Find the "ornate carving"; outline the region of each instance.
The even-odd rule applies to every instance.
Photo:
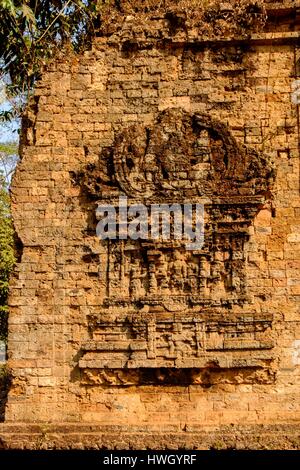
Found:
[[[84,178],[84,185],[93,197],[100,197],[104,186],[111,181],[109,174],[113,166],[116,180],[122,190],[129,196],[143,199],[156,196],[166,198],[173,197],[179,193],[183,196],[191,197],[234,196],[250,196],[266,194],[274,175],[272,166],[264,157],[253,150],[237,144],[225,125],[206,115],[192,115],[179,108],[173,108],[160,113],[155,124],[151,127],[136,125],[129,127],[117,136],[112,152],[103,151],[99,163],[99,168],[93,167]]]
[[[252,150],[237,145],[226,126],[205,115],[192,115],[180,109],[169,109],[159,115],[155,124],[149,128],[139,125],[129,127],[117,136],[114,147],[102,154],[99,168],[91,167],[81,182],[92,197],[114,204],[116,197],[125,193],[129,203],[143,202],[146,206],[156,203],[196,203],[206,198],[205,211],[205,242],[201,249],[187,250],[181,240],[148,239],[103,241],[103,255],[99,256],[102,269],[101,281],[105,291],[99,314],[89,318],[91,340],[84,345],[80,368],[84,370],[87,382],[100,384],[127,385],[147,382],[145,374],[121,372],[126,369],[157,369],[157,374],[162,377],[162,370],[206,368],[209,363],[222,368],[255,368],[266,367],[272,358],[271,316],[261,317],[253,312],[247,295],[245,269],[247,254],[248,230],[258,209],[269,194],[273,176],[272,168],[265,158]],[[228,314],[233,305],[244,306],[243,315]],[[187,374],[191,383],[195,383],[191,374]],[[248,301],[249,309],[244,308]],[[96,369],[103,372],[94,373]]]
[[[133,370],[131,369],[85,369],[82,373],[82,384],[92,386],[102,386],[106,387],[117,386],[158,385],[198,385],[204,388],[208,388],[216,384],[266,384],[270,384],[274,382],[275,376],[274,372],[266,370],[260,370],[245,368],[237,368],[232,374],[228,370],[224,371],[212,363],[205,368],[195,368],[183,369],[165,368],[149,369],[141,368]]]
[[[155,312],[143,311],[126,314],[124,308],[122,316],[119,308],[119,313],[106,312],[90,317],[93,339],[83,344],[84,356],[80,362],[80,367],[84,369],[103,368],[131,369],[144,368],[203,368],[213,363],[216,367],[225,368],[233,368],[240,367],[257,368],[265,366],[272,357],[269,351],[274,347],[270,331],[272,320],[271,316],[260,317],[248,315],[241,318],[225,316],[220,312],[214,314],[209,312],[204,313],[195,309],[184,315],[180,312],[173,313],[162,311]],[[256,351],[250,356],[244,353],[248,351]]]

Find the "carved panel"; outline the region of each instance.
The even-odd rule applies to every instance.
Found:
[[[211,364],[219,368],[263,368],[272,360],[271,316],[260,316],[254,312],[247,291],[246,269],[249,228],[258,210],[269,195],[273,177],[272,167],[266,159],[254,151],[238,146],[225,125],[215,121],[205,115],[192,115],[180,109],[170,109],[160,114],[152,127],[137,125],[128,128],[116,137],[114,148],[102,150],[98,166],[91,167],[80,177],[83,188],[92,199],[116,205],[118,195],[128,196],[128,204],[141,203],[150,208],[152,204],[164,204],[205,203],[205,236],[202,248],[187,250],[183,240],[148,237],[137,240],[102,240],[101,281],[105,293],[97,314],[89,317],[90,341],[82,345],[83,354],[79,365],[86,375],[95,377],[95,370],[105,370],[94,383],[110,383],[114,385],[147,383],[150,379],[145,372],[125,374],[121,370],[138,369],[202,369]],[[235,305],[237,314],[232,312]]]
[[[222,316],[221,310],[217,313],[194,309],[187,312],[180,311],[172,313],[162,309],[154,312],[145,307],[139,311],[127,314],[120,308],[118,313],[113,313],[112,309],[89,318],[93,339],[83,344],[83,349],[86,353],[80,363],[80,367],[97,368],[158,368],[164,367],[177,368],[196,368],[207,367],[210,363],[219,368],[250,367],[260,367],[269,356],[265,352],[273,347],[270,332],[272,318],[269,314],[258,319],[248,314],[241,317],[236,317],[232,315]],[[255,351],[255,355],[247,356],[248,350]],[[230,354],[217,354],[221,352]]]

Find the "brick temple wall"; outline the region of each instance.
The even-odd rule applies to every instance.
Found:
[[[21,252],[11,284],[8,356],[13,379],[6,407],[5,423],[90,423],[104,426],[113,425],[128,429],[180,433],[212,426],[215,430],[227,425],[243,426],[299,425],[300,339],[299,305],[300,285],[299,111],[297,101],[297,76],[300,56],[297,27],[286,12],[284,19],[267,23],[267,28],[248,37],[210,39],[193,30],[170,29],[170,20],[160,17],[152,18],[142,29],[133,17],[127,17],[122,28],[113,33],[95,39],[91,49],[82,55],[58,58],[48,66],[36,88],[30,109],[23,123],[22,154],[12,185],[12,210]],[[176,280],[176,260],[188,268],[193,262],[198,277],[183,279],[181,284],[158,285],[164,280],[156,274],[156,297],[151,294],[151,280],[133,282],[133,258],[148,248],[125,247],[125,277],[112,280],[123,261],[117,255],[112,263],[107,245],[96,237],[96,209],[99,202],[116,201],[121,194],[137,202],[137,192],[144,187],[155,195],[157,176],[150,167],[149,174],[136,185],[129,165],[124,169],[123,155],[130,152],[137,158],[147,130],[157,158],[167,150],[161,146],[161,128],[171,143],[170,133],[177,132],[176,122],[183,123],[188,130],[180,132],[179,145],[186,141],[188,155],[195,141],[201,146],[197,156],[205,154],[195,170],[178,168],[177,159],[166,179],[179,182],[173,192],[165,185],[154,201],[197,199],[209,198],[208,233],[213,240],[204,254],[193,254],[194,259],[174,257],[172,249],[157,256],[165,257],[166,275]],[[209,160],[206,146],[214,149],[219,141],[230,161]],[[158,309],[162,319],[156,326],[157,351],[152,351],[149,339]],[[137,318],[137,339],[149,318],[147,339],[135,342],[131,328]],[[222,230],[229,234],[226,239],[232,246],[222,249]],[[208,266],[198,271],[198,260],[207,260]],[[147,275],[149,259],[139,267]],[[163,341],[167,342],[168,353],[163,353]],[[198,186],[198,179],[211,183]],[[164,306],[159,304],[158,297],[164,298]],[[141,292],[133,293],[133,284]],[[198,333],[201,339],[193,342]]]

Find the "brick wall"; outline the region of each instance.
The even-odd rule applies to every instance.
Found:
[[[180,31],[171,37],[164,18],[151,19],[147,37],[138,31],[138,26],[130,16],[124,21],[123,29],[110,36],[95,38],[92,49],[80,56],[60,57],[48,66],[36,88],[28,114],[23,124],[22,156],[12,184],[12,208],[16,230],[22,246],[22,255],[11,282],[9,332],[9,363],[13,376],[6,412],[6,422],[80,422],[142,429],[150,425],[153,432],[175,426],[178,432],[197,426],[297,424],[300,418],[299,385],[300,376],[299,269],[300,260],[299,139],[299,108],[292,100],[296,65],[300,58],[296,42],[299,32],[291,31],[256,33],[247,39],[216,38],[212,41]],[[101,256],[103,249],[95,233],[95,201],[80,182],[96,166],[99,170],[104,199],[106,191],[121,194],[105,182],[104,162],[108,150],[114,147],[116,137],[133,125],[153,127],[160,112],[178,107],[190,115],[207,115],[226,126],[237,145],[263,155],[276,170],[276,177],[270,192],[259,206],[248,229],[249,237],[246,250],[247,301],[221,310],[223,315],[241,316],[250,311],[255,315],[271,315],[273,320],[266,333],[273,342],[272,355],[266,353],[263,367],[243,369],[243,365],[217,370],[206,365],[198,382],[184,384],[150,383],[116,385],[101,381],[86,382],[79,364],[83,354],[81,345],[90,339],[88,317],[99,310],[104,294],[101,273],[105,270]],[[255,358],[256,352],[250,349],[243,352],[246,361]],[[135,27],[135,40],[131,41]]]

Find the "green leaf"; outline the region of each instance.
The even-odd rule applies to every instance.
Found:
[[[34,13],[31,8],[27,5],[26,4],[22,4],[21,10],[22,10],[23,17],[30,23],[35,27],[36,25],[36,20],[34,14]]]
[[[14,4],[12,0],[0,0],[0,8],[1,8],[5,10],[10,11],[8,12],[14,16],[16,16],[16,10]]]

